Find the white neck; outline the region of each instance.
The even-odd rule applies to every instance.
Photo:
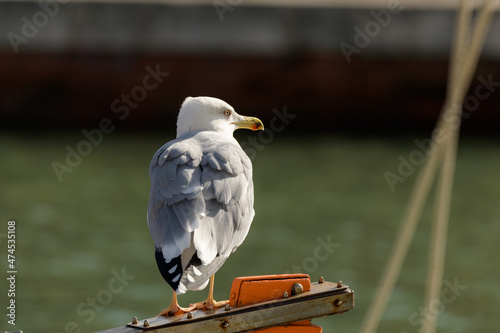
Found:
[[[180,114],[177,123],[177,138],[185,134],[190,132],[203,131],[212,131],[220,133],[228,137],[232,138],[236,125],[231,126],[227,126],[225,119],[218,119],[207,123],[202,121],[194,122],[189,122],[183,120]]]

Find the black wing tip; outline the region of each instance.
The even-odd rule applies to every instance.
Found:
[[[174,291],[178,290],[179,283],[183,272],[182,267],[181,260],[181,256],[176,257],[167,263],[163,255],[161,248],[155,248],[155,256],[158,268],[162,276],[167,283],[172,287]],[[169,273],[175,266],[177,266],[173,272]]]

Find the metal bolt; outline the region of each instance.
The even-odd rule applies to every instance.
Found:
[[[149,327],[150,325],[148,320],[144,320],[143,325],[145,327]]]
[[[285,291],[283,294],[283,298],[285,298],[285,299],[289,297],[288,292]]]
[[[292,295],[297,295],[303,292],[304,288],[303,288],[302,284],[298,283],[294,283],[292,286],[291,291]]]
[[[339,280],[337,283],[337,288],[343,287],[343,285],[342,281]]]
[[[343,304],[342,300],[338,299],[334,301],[334,306],[338,307],[339,306]]]
[[[224,329],[229,327],[229,322],[226,320],[221,323],[221,328],[225,328]]]
[[[133,317],[132,320],[132,324],[138,324],[138,318],[137,317]]]
[[[187,315],[187,319],[192,319],[193,317],[193,316],[192,312],[188,312]]]
[[[320,276],[318,282],[319,283],[321,284],[324,283],[324,277],[322,276]]]
[[[231,310],[230,309],[230,305],[229,304],[225,304],[224,310],[227,311]]]

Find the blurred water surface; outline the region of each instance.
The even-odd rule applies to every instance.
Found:
[[[149,192],[148,166],[153,153],[173,136],[169,134],[110,134],[85,157],[59,180],[52,166],[54,160],[65,165],[66,145],[75,148],[84,137],[80,134],[29,135],[12,133],[0,135],[1,172],[0,195],[1,234],[7,232],[7,220],[14,219],[17,223],[17,281],[16,290],[17,320],[15,328],[28,332],[90,332],[123,325],[133,317],[149,318],[168,305],[172,291],[158,273],[154,259],[153,246],[146,224],[146,214]],[[325,331],[357,332],[371,301],[403,215],[416,172],[407,177],[391,191],[384,176],[385,171],[397,172],[401,156],[405,159],[418,148],[413,141],[416,137],[380,138],[353,138],[330,136],[289,137],[282,135],[257,150],[253,160],[254,170],[256,217],[246,241],[229,259],[216,276],[215,299],[227,299],[232,279],[238,276],[268,274],[302,271],[315,280],[321,275],[331,281],[341,280],[355,290],[356,308],[344,314],[315,320]],[[447,251],[445,281],[459,285],[451,302],[440,301],[439,332],[498,332],[497,307],[500,302],[498,246],[500,227],[500,158],[498,141],[464,138],[460,145]],[[380,329],[387,332],[416,332],[426,313],[422,306],[432,210],[431,203],[425,211]],[[181,296],[179,302],[183,305],[206,298],[206,290]],[[315,257],[315,249],[325,243],[332,244],[326,257]],[[1,239],[2,253],[6,253],[6,242]],[[1,294],[8,289],[3,277]],[[15,329],[6,323],[2,328],[8,330]],[[239,138],[254,134],[238,133]],[[2,307],[8,305],[2,295]]]

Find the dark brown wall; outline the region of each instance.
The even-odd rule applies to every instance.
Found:
[[[1,127],[5,129],[42,128],[58,129],[96,127],[103,117],[114,118],[122,129],[144,129],[173,127],[177,111],[185,96],[207,95],[222,98],[234,106],[239,113],[259,116],[265,121],[272,117],[272,109],[286,107],[289,112],[300,115],[300,126],[325,130],[407,131],[431,128],[443,103],[447,76],[447,61],[408,59],[358,59],[349,65],[342,57],[326,53],[310,53],[280,57],[204,56],[189,54],[146,56],[92,55],[0,55],[0,111]],[[500,119],[500,92],[493,91],[499,88],[497,82],[481,89],[482,80],[500,81],[500,67],[494,63],[481,62],[470,91],[466,110],[469,115],[464,124],[466,131],[497,131]],[[151,91],[141,88],[148,73],[147,67],[165,73],[156,87],[154,77],[146,82]],[[143,100],[126,102],[122,94],[129,95],[133,92]]]

